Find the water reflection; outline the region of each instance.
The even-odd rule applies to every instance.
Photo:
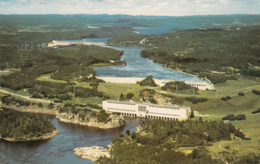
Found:
[[[141,123],[141,119],[137,118],[126,118],[127,123],[125,126],[118,129],[111,129],[105,130],[78,125],[74,124],[66,123],[59,122],[55,117],[51,116],[46,116],[54,125],[58,129],[60,133],[54,138],[47,140],[41,141],[19,142],[9,142],[1,140],[0,143],[0,163],[37,163],[41,164],[50,163],[61,163],[66,164],[75,163],[79,164],[84,163],[92,163],[92,162],[78,157],[74,155],[73,149],[78,147],[99,146],[105,147],[110,144],[113,137],[117,136],[122,133],[124,133],[128,129],[132,132],[136,131],[136,127]]]

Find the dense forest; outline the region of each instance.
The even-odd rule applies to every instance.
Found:
[[[183,30],[178,32],[159,35],[144,36],[140,35],[131,37],[125,37],[114,38],[108,42],[112,45],[137,45],[147,48],[141,52],[141,56],[147,58],[151,59],[156,62],[164,63],[166,67],[182,71],[199,75],[203,73],[203,76],[207,76],[214,83],[218,83],[241,76],[251,76],[260,77],[259,71],[260,61],[260,54],[259,56],[260,48],[259,44],[260,36],[260,28],[256,25],[246,26],[233,29],[199,29]]]
[[[47,119],[41,116],[30,115],[18,112],[14,112],[10,110],[6,111],[2,111],[1,109],[0,114],[0,133],[2,138],[13,138],[17,140],[21,140],[33,137],[38,137],[51,133],[56,129],[52,123]]]
[[[0,47],[1,55],[1,60],[0,65],[2,69],[12,68],[18,68],[22,71],[17,71],[11,74],[4,76],[0,76],[0,86],[9,88],[14,90],[18,90],[26,88],[31,88],[36,87],[40,85],[42,86],[40,82],[36,82],[36,80],[40,75],[47,74],[51,73],[51,78],[59,80],[63,80],[69,83],[70,82],[75,80],[78,81],[87,81],[91,79],[95,81],[95,71],[89,67],[91,64],[103,62],[104,63],[109,63],[109,60],[114,59],[112,60],[120,59],[124,52],[108,48],[92,46],[80,46],[78,47],[72,47],[60,50],[56,49],[44,49],[22,50],[14,48],[4,47]],[[53,88],[53,90],[57,90],[59,88]],[[52,86],[48,86],[49,88]],[[39,88],[35,90],[39,90]]]
[[[210,145],[214,142],[221,140],[231,140],[231,133],[234,133],[234,135],[242,138],[247,139],[244,134],[237,129],[231,124],[224,124],[223,122],[209,121],[204,121],[201,117],[198,121],[176,121],[172,122],[161,120],[145,120],[139,127],[139,133],[130,133],[128,129],[126,133],[116,137],[112,140],[113,146],[111,152],[113,158],[101,158],[98,162],[105,163],[127,163],[130,161],[137,163],[208,163],[224,163],[223,161],[212,159],[209,152],[202,146]],[[178,150],[179,147],[193,147],[196,146],[200,146],[193,150],[191,154],[186,155]],[[241,157],[238,162],[251,163],[251,157]],[[253,162],[258,162],[259,156],[253,155]]]

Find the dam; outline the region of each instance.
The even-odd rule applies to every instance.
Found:
[[[61,47],[76,46],[80,45],[95,46],[106,46],[106,44],[102,42],[90,42],[74,41],[61,41],[53,40],[52,42],[48,43],[48,47],[52,47],[54,48]]]
[[[214,85],[210,82],[202,81],[190,81],[180,80],[162,79],[153,79],[156,84],[161,87],[165,85],[166,83],[170,82],[174,82],[179,81],[183,82],[187,85],[194,87],[201,90],[215,90],[215,89]],[[145,79],[146,78],[134,77],[96,77],[99,79],[103,80],[108,83],[121,83],[132,84],[136,84],[136,83],[141,81]]]

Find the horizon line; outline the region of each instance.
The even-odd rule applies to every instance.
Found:
[[[8,16],[12,16],[16,15],[17,16],[22,15],[20,16],[25,15],[33,15],[31,16],[35,15],[36,17],[36,15],[40,16],[49,15],[59,15],[63,16],[76,15],[94,15],[99,16],[103,15],[110,16],[126,16],[139,17],[137,16],[142,17],[181,17],[198,16],[224,16],[241,15],[250,15],[248,16],[252,15],[253,16],[260,15],[260,14],[210,14],[194,15],[181,15],[177,16],[171,15],[173,16],[169,15],[136,15],[120,14],[105,14],[107,13],[99,14],[91,14],[83,13],[67,14],[57,14],[51,13],[53,14],[0,14],[1,15]]]

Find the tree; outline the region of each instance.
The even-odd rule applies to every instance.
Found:
[[[199,117],[199,122],[202,123],[203,123],[203,118],[201,117]]]
[[[124,100],[124,96],[122,92],[120,95],[120,96],[119,100],[122,101],[120,100]]]
[[[38,107],[42,108],[43,107],[42,103],[38,103]]]
[[[132,98],[134,95],[134,93],[127,93],[126,99],[127,98],[128,99],[132,99]]]
[[[153,76],[147,76],[145,79],[140,82],[139,81],[140,86],[146,86],[147,85],[152,87],[156,87],[157,86],[155,82],[154,81]]]
[[[131,139],[135,139],[136,137],[136,133],[134,131],[131,135]]]
[[[51,102],[48,106],[49,109],[53,109],[54,108],[54,104],[52,103]]]
[[[130,133],[130,130],[127,129],[126,132],[126,133],[129,137]]]
[[[195,117],[194,115],[194,111],[192,109],[190,116],[191,119]]]

